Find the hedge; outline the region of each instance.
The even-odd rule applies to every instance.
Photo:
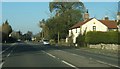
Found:
[[[88,32],[85,36],[85,42],[89,44],[98,44],[102,43],[107,44],[120,44],[119,39],[120,39],[119,35],[120,37],[120,32],[112,31],[108,32]]]
[[[81,46],[85,46],[85,36],[80,34],[77,38],[76,40],[78,45]]]

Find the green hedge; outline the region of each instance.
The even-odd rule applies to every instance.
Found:
[[[115,31],[110,31],[112,32],[88,32],[85,36],[85,42],[91,44],[97,44],[101,43],[108,44],[120,44],[119,39],[120,39],[119,35],[120,37],[120,33]]]
[[[85,46],[85,36],[80,34],[77,38],[76,40],[78,45],[81,46]]]

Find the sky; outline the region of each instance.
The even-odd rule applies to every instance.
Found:
[[[28,31],[32,31],[33,33],[34,34],[35,34],[41,31],[41,30],[38,25],[40,20],[49,18],[50,17],[49,6],[49,2],[2,2],[2,6],[0,2],[0,7],[2,7],[2,11],[0,11],[0,24],[1,26],[3,21],[4,22],[6,20],[8,20],[9,24],[12,26],[13,30],[18,31],[20,30],[21,31],[24,33],[26,33]],[[117,2],[84,2],[85,7],[88,9],[90,17],[94,17],[98,19],[102,19],[103,17],[107,15],[108,17],[109,15],[110,19],[115,19],[111,16],[117,12],[118,4]],[[5,0],[3,1],[7,1],[9,0]],[[2,21],[1,19],[2,17]]]
[[[55,0],[0,0],[3,2],[29,2],[27,1],[32,2],[50,2]],[[120,0],[80,0],[79,1],[86,2],[118,2]],[[59,0],[60,1],[69,1],[70,2],[77,1],[79,0]]]
[[[12,26],[13,30],[18,31],[20,30],[21,31],[24,33],[26,33],[28,31],[33,31],[31,32],[36,33],[40,32],[41,28],[40,30],[38,23],[39,25],[39,21],[43,19],[47,19],[49,17],[48,13],[49,15],[49,5],[48,7],[49,3],[47,2],[38,2],[40,3],[35,2],[31,3],[33,2],[27,2],[29,3],[24,2],[20,3],[22,2],[4,2],[6,3],[2,3],[2,14],[3,18],[2,16],[2,21],[8,20],[9,24]]]

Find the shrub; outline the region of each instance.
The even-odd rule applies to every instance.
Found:
[[[85,46],[85,36],[80,34],[77,38],[76,41],[79,46]]]
[[[120,35],[120,33],[113,31],[109,32],[88,32],[85,36],[85,42],[91,44],[97,44],[101,43],[108,44],[118,44],[119,43],[118,40],[119,39],[118,35]]]
[[[56,44],[55,40],[51,39],[50,42],[51,45],[55,45]]]

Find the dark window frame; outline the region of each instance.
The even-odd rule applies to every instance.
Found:
[[[77,32],[77,27],[76,29],[76,34]]]
[[[96,31],[96,26],[93,26],[93,31]]]

